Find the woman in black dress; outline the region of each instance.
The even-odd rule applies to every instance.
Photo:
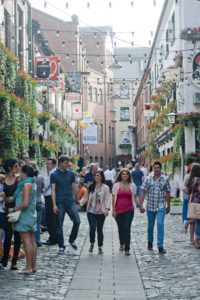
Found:
[[[5,205],[6,207],[6,212],[5,229],[4,227],[5,232],[4,249],[4,253],[3,257],[1,261],[1,266],[6,267],[8,263],[12,237],[14,232],[14,252],[11,265],[11,270],[17,270],[17,263],[18,255],[20,250],[21,240],[18,232],[14,231],[13,231],[11,223],[9,223],[7,217],[9,207],[10,208],[14,207],[14,204],[12,199],[15,192],[17,188],[18,183],[18,179],[16,175],[17,173],[18,175],[19,167],[18,160],[14,158],[12,158],[5,161],[4,170],[5,168],[6,173],[4,187],[4,191],[6,199]]]

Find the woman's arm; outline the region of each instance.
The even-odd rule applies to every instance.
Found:
[[[83,196],[79,201],[79,203],[81,207],[86,203],[88,198],[89,198],[89,194],[88,189]]]
[[[17,207],[13,208],[11,208],[7,211],[10,212],[22,210],[28,207],[30,200],[30,196],[32,189],[32,184],[30,183],[25,183],[23,189],[22,194],[23,192],[23,200],[22,204]]]
[[[115,194],[112,194],[112,216],[115,217],[116,217],[116,213],[115,202]]]

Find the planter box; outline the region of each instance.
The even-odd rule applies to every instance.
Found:
[[[182,214],[182,206],[170,206],[170,213],[171,215],[178,214]]]

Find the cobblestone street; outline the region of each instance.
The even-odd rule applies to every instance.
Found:
[[[1,300],[7,299],[12,300],[33,300],[37,299],[62,300],[70,298],[75,299],[85,299],[93,297],[107,299],[145,299],[143,298],[131,297],[127,289],[124,290],[125,284],[123,277],[126,273],[127,264],[129,258],[124,259],[123,254],[117,254],[118,249],[117,232],[115,225],[111,219],[106,221],[105,236],[105,253],[101,259],[95,252],[91,257],[88,253],[88,238],[83,251],[83,249],[88,233],[88,225],[85,213],[81,213],[81,225],[77,241],[78,247],[78,251],[74,252],[67,243],[67,239],[71,228],[71,222],[67,216],[65,219],[65,238],[66,250],[63,256],[57,256],[58,246],[43,246],[38,249],[38,272],[34,275],[27,276],[18,274],[18,271],[9,271],[10,263],[6,271],[0,271]],[[140,214],[137,209],[132,228],[132,244],[135,254],[147,299],[158,300],[177,300],[200,299],[200,289],[199,285],[200,269],[198,264],[200,252],[189,244],[189,234],[185,234],[182,230],[181,216],[171,215],[166,216],[165,225],[165,247],[168,252],[164,255],[159,255],[156,245],[156,233],[155,231],[154,252],[147,251],[146,232],[146,214]],[[100,290],[105,288],[105,283],[99,279],[98,270],[93,280],[92,289],[89,284],[89,280],[86,282],[88,287],[84,286],[84,272],[89,277],[92,270],[90,263],[98,268],[104,266],[111,277],[107,276],[106,290]],[[134,284],[140,280],[134,261],[134,256],[131,256],[130,262],[134,271],[128,270],[131,277],[127,284],[131,290],[131,279],[132,281],[134,290]],[[116,297],[115,293],[120,291],[118,284],[122,282],[117,279],[115,272],[115,280],[112,274],[112,268],[116,271],[120,266],[121,278],[123,283],[120,297]],[[24,267],[25,260],[23,259],[19,261],[19,268]],[[46,233],[42,235],[43,242],[48,238]],[[70,287],[74,275],[75,280]],[[100,286],[100,289],[96,291],[96,286]],[[113,232],[115,241],[112,242],[113,236]],[[88,264],[88,272],[83,271],[87,269]],[[82,287],[77,284],[81,282]],[[96,279],[99,283],[95,284]],[[78,269],[76,268],[79,261]],[[111,266],[114,261],[113,267]],[[81,259],[79,259],[81,253]]]
[[[64,255],[58,255],[58,246],[46,246],[44,245],[38,249],[38,256],[37,260],[38,270],[36,274],[27,276],[27,275],[18,274],[18,271],[10,271],[10,261],[6,271],[0,270],[0,300],[16,300],[20,299],[23,300],[27,299],[32,300],[38,299],[59,300],[63,300],[67,292],[79,258],[81,250],[88,232],[88,224],[86,214],[81,213],[81,224],[78,237],[77,239],[78,251],[74,252],[68,242],[68,237],[72,224],[67,214],[65,218],[65,224],[64,235],[66,248]],[[25,259],[23,259],[18,261],[18,265],[21,269],[25,264]],[[41,235],[41,239],[43,242],[47,240],[48,234],[46,233]]]
[[[199,263],[200,251],[189,244],[189,233],[185,234],[182,229],[182,223],[181,216],[175,215],[167,215],[165,221],[165,241],[164,245],[167,252],[165,255],[159,255],[157,248],[157,233],[154,234],[154,251],[147,251],[147,236],[146,232],[147,226],[146,222],[147,222],[146,214],[140,214],[138,210],[133,222],[132,237],[132,241],[136,256],[140,272],[148,299],[159,300],[177,300],[200,299],[200,284],[199,286],[200,270]]]

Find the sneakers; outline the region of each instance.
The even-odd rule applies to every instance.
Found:
[[[167,251],[163,248],[158,248],[159,252],[159,254],[165,254],[166,252]]]
[[[69,241],[69,242],[71,246],[74,250],[77,250],[78,248],[75,242],[74,241],[72,242]]]
[[[153,243],[149,242],[148,243],[147,249],[151,251],[153,250]]]
[[[5,270],[6,268],[6,266],[5,268],[1,262],[0,265],[0,270]]]
[[[60,247],[58,253],[58,254],[63,255],[65,250],[65,247]]]

